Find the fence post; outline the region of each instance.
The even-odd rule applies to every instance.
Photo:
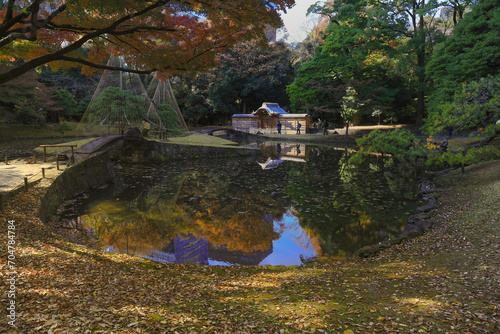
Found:
[[[3,193],[0,193],[0,212],[3,212]]]
[[[28,189],[28,179],[26,176],[24,179],[25,190],[27,191]]]
[[[42,168],[42,178],[45,178],[45,168]]]

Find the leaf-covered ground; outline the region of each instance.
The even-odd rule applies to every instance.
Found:
[[[202,266],[169,264],[164,265],[137,258],[103,252],[67,242],[54,234],[36,218],[38,201],[47,181],[9,201],[0,216],[2,229],[0,234],[1,304],[0,333],[15,329],[8,324],[7,308],[14,299],[16,308],[16,325],[19,333],[349,333],[499,333],[500,257],[500,160],[467,168],[465,175],[456,170],[439,177],[441,189],[437,196],[441,207],[433,219],[438,226],[424,236],[396,245],[372,259],[349,259],[342,261],[325,261],[303,267],[263,266],[241,267]],[[15,258],[16,274],[8,275],[8,220],[15,220]],[[9,297],[11,275],[15,277],[15,298]]]

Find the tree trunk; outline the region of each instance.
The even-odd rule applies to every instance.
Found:
[[[423,120],[425,113],[425,90],[422,88],[423,89],[419,89],[418,94],[417,100],[416,121],[415,125],[420,126],[424,125],[423,124]]]
[[[418,31],[417,31],[415,36],[416,40],[417,66],[418,87],[417,98],[416,121],[416,125],[419,126],[423,125],[423,120],[425,116],[425,86],[426,82],[425,67],[426,67],[425,52],[426,44],[424,26],[424,19],[423,14],[420,14]],[[423,8],[424,3],[422,3]]]
[[[242,106],[243,108],[242,113],[245,114],[247,113],[247,104],[245,99],[242,99]]]

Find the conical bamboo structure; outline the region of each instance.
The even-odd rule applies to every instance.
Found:
[[[161,81],[154,75],[147,90],[138,74],[129,72],[105,70],[89,104],[79,124],[77,129],[89,129],[97,127],[106,128],[109,133],[121,133],[129,127],[136,127],[149,129],[145,133],[164,133],[174,128],[178,130],[179,128],[185,133],[188,129],[174,95],[169,80]],[[159,111],[161,105],[170,105],[177,115],[174,119],[175,124],[165,124],[165,119],[160,118]],[[119,58],[113,58],[108,61],[107,65],[114,67],[124,67],[123,61]]]

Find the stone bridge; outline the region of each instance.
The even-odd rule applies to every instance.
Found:
[[[206,129],[208,130],[203,130],[198,133],[203,134],[207,134],[213,136],[222,137],[230,140],[233,139],[245,139],[250,138],[255,136],[255,137],[260,138],[260,137],[254,134],[243,131],[241,131],[226,127],[215,127],[217,128]]]
[[[239,133],[245,134],[244,132],[238,131],[231,128],[223,127],[217,127],[219,128],[214,128],[206,130],[201,131],[200,133],[203,134],[214,135],[214,133],[218,133],[216,135],[236,135],[241,134]]]

